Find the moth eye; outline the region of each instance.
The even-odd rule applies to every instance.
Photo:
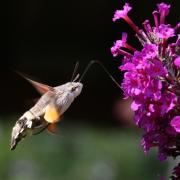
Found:
[[[76,87],[72,87],[71,89],[71,93],[72,92],[76,90]]]

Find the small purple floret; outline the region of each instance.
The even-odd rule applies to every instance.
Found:
[[[118,40],[115,42],[113,47],[111,47],[111,52],[113,55],[115,57],[119,55],[119,51],[121,47],[124,47],[127,39],[127,33],[122,33],[122,40]]]
[[[160,14],[164,14],[166,17],[169,13],[169,11],[170,5],[168,5],[164,3],[159,3],[161,4],[157,4]]]
[[[126,15],[127,17],[128,12],[133,8],[131,7],[130,7],[128,3],[126,3],[123,8],[123,10],[116,10],[113,18],[113,21],[115,21],[119,19],[124,18]]]
[[[175,36],[174,31],[174,29],[170,27],[170,25],[161,24],[156,32],[158,38],[167,39],[171,37]]]
[[[171,125],[175,130],[176,132],[180,133],[180,116],[175,116],[171,121]]]
[[[180,68],[180,56],[178,57],[174,60],[174,64],[179,68]]]

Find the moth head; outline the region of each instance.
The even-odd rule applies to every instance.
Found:
[[[81,92],[83,87],[83,84],[79,82],[71,82],[67,83],[67,90],[75,96],[73,97],[77,97]]]

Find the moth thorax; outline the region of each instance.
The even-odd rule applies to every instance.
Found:
[[[66,91],[68,92],[64,92],[62,96],[58,98],[56,102],[57,102],[57,104],[60,109],[61,115],[68,109],[73,101],[74,101],[75,97],[73,93]]]

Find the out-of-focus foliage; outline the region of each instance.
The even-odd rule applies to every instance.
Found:
[[[85,125],[79,125],[75,124],[76,120],[74,118],[74,124],[67,124],[63,122],[60,125],[60,134],[56,136],[49,135],[45,132],[39,135],[27,138],[17,146],[16,151],[10,151],[9,148],[10,135],[12,126],[16,118],[14,117],[10,117],[8,118],[3,118],[4,121],[8,120],[12,122],[7,124],[1,121],[0,132],[1,137],[0,142],[1,147],[0,154],[0,179],[11,180],[92,180],[129,180],[133,179],[144,180],[155,180],[160,178],[167,170],[167,164],[162,164],[158,162],[154,151],[150,153],[150,156],[145,157],[139,145],[139,139],[140,135],[138,131],[133,129],[129,130],[116,128],[101,129],[97,128],[96,129]]]

